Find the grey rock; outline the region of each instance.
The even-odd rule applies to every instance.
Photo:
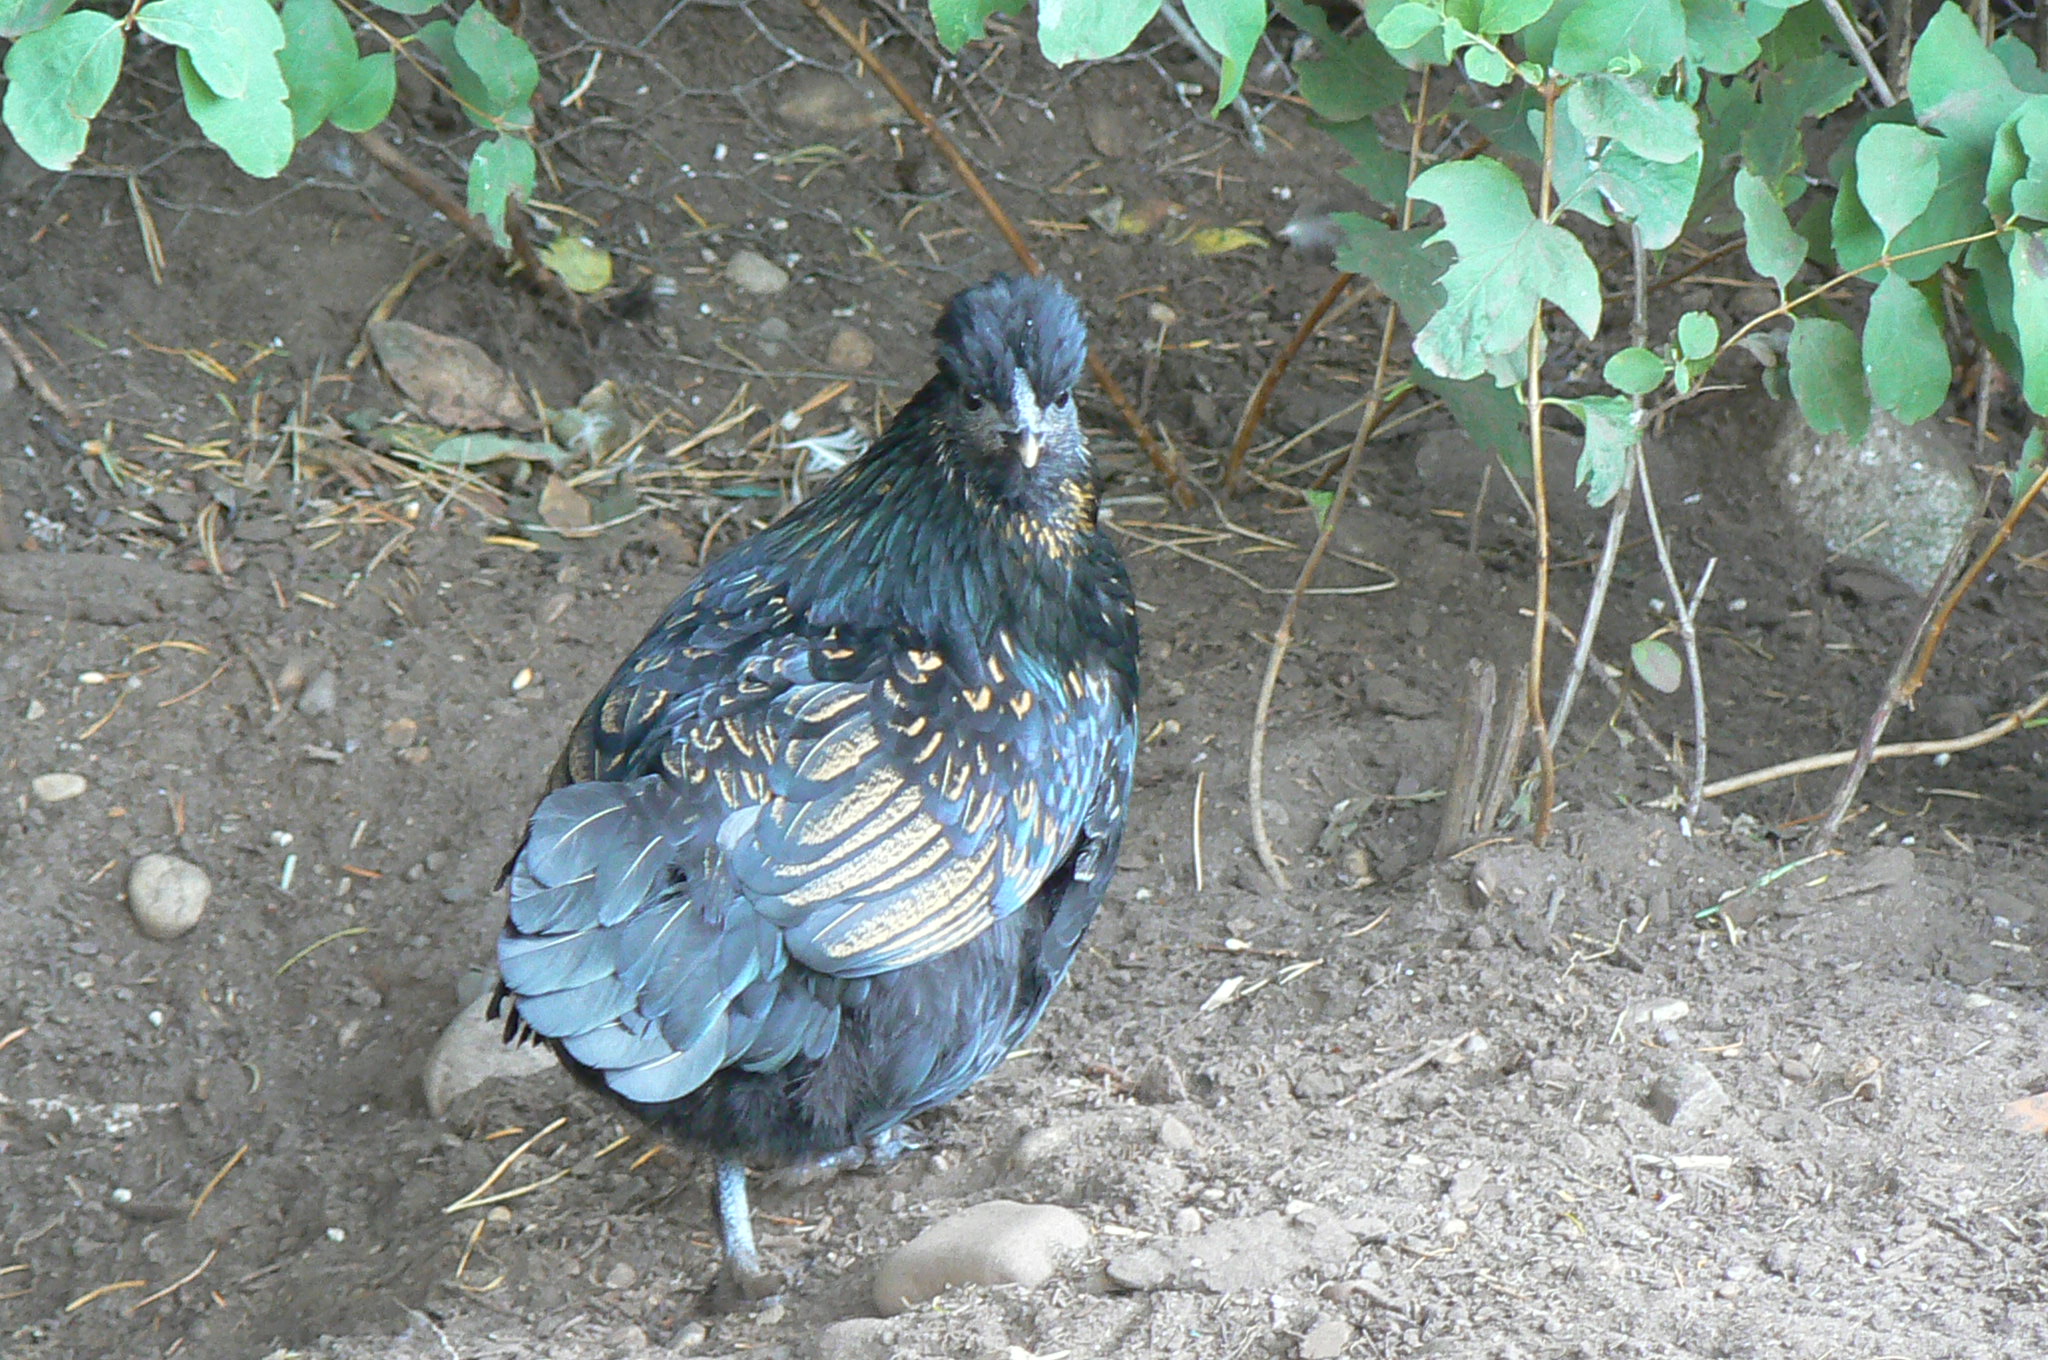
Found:
[[[1085,1250],[1093,1237],[1087,1223],[1072,1211],[1058,1206],[1025,1204],[993,1199],[939,1221],[890,1254],[881,1267],[874,1288],[874,1303],[884,1315],[895,1315],[957,1286],[1017,1284],[1032,1289],[1049,1279],[1064,1259]]]
[[[83,776],[68,772],[53,772],[35,777],[31,782],[31,791],[39,803],[53,804],[71,800],[83,795],[88,790],[88,782]]]
[[[790,278],[788,272],[755,251],[742,250],[735,253],[727,263],[725,271],[728,282],[738,291],[759,296],[773,296],[789,288]]]
[[[1170,1113],[1163,1116],[1159,1124],[1156,1136],[1160,1145],[1168,1150],[1184,1152],[1194,1150],[1197,1145],[1195,1135],[1184,1121]]]
[[[128,880],[128,903],[140,929],[152,938],[166,940],[185,934],[197,924],[210,898],[211,884],[207,874],[197,865],[168,854],[154,853],[141,856],[132,867]]]
[[[503,1022],[489,1019],[486,1014],[492,992],[481,992],[447,1026],[429,1054],[423,1076],[424,1093],[430,1114],[441,1119],[458,1097],[490,1080],[530,1078],[555,1069],[557,1064],[551,1052],[543,1046],[507,1044],[503,1038]]]
[[[1173,1262],[1166,1254],[1152,1247],[1140,1246],[1112,1255],[1106,1263],[1105,1272],[1112,1283],[1121,1288],[1136,1291],[1149,1291],[1163,1286],[1173,1273]]]
[[[338,678],[332,669],[323,668],[311,677],[296,701],[296,705],[300,712],[308,716],[317,717],[330,714],[335,710],[338,700]]]
[[[1702,1063],[1686,1062],[1674,1066],[1657,1076],[1650,1089],[1647,1104],[1653,1116],[1663,1123],[1679,1130],[1697,1129],[1709,1123],[1730,1106],[1730,1099],[1721,1084]]]
[[[1341,1317],[1327,1317],[1315,1324],[1302,1338],[1299,1345],[1300,1360],[1336,1360],[1345,1353],[1355,1335],[1353,1327]]]
[[[1787,416],[1766,458],[1783,503],[1792,518],[1823,541],[1829,549],[1888,572],[1917,592],[1929,589],[1957,536],[1975,513],[1978,496],[1966,448],[1938,421],[1904,427],[1886,413],[1876,412],[1866,437],[1859,441],[1840,434],[1816,435],[1796,414]]]
[[[808,1360],[889,1360],[895,1353],[894,1338],[899,1325],[883,1318],[857,1317],[840,1320],[824,1327],[812,1338],[804,1353]]]

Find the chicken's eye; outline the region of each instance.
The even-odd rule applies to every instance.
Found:
[[[980,410],[984,404],[983,398],[971,391],[962,393],[962,403],[964,408],[970,412]]]
[[[1050,404],[1053,409],[1064,409],[1070,405],[1072,395],[1070,391],[1060,391],[1052,400]]]

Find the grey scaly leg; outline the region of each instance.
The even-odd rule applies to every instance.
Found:
[[[770,1297],[785,1288],[785,1281],[779,1273],[764,1271],[761,1267],[752,1226],[744,1165],[736,1160],[720,1160],[715,1177],[715,1205],[720,1227],[726,1265],[732,1281],[745,1301],[756,1301]]]

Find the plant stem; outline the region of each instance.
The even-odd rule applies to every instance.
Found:
[[[1541,787],[1535,811],[1532,839],[1540,846],[1549,835],[1555,802],[1555,757],[1551,733],[1544,716],[1543,689],[1549,610],[1551,551],[1543,429],[1541,368],[1544,337],[1543,307],[1539,301],[1528,335],[1526,397],[1532,467],[1532,492],[1538,555],[1534,622],[1531,635],[1527,698],[1530,726],[1536,739],[1541,770]],[[1544,99],[1544,143],[1537,216],[1548,223],[1552,210],[1552,170],[1554,166],[1556,86],[1548,81],[1542,88]]]

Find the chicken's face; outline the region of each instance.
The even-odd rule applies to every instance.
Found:
[[[1093,470],[1077,416],[1073,389],[1081,377],[1086,348],[1085,331],[1072,298],[1054,281],[1005,275],[956,296],[936,328],[942,370],[951,388],[940,416],[969,477],[996,504],[1027,517],[1067,524],[1082,510],[1093,527]]]

